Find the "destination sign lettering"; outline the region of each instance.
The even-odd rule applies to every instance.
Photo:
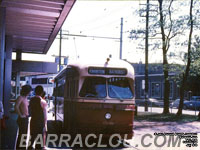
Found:
[[[126,75],[127,74],[127,70],[126,69],[116,68],[101,68],[95,67],[91,67],[88,69],[88,73],[90,74],[103,75]]]
[[[128,72],[124,69],[108,69],[109,73],[107,74],[112,75],[126,75],[127,73]]]
[[[105,75],[105,69],[101,68],[89,68],[89,74],[98,74]]]

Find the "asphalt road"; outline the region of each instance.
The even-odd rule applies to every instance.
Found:
[[[188,148],[183,142],[185,138],[181,139],[180,146],[176,141],[178,136],[175,134],[180,133],[189,133],[189,134],[193,133],[197,133],[198,147],[190,147],[189,149],[192,150],[199,150],[200,148],[200,121],[188,122],[189,123],[171,122],[155,122],[139,121],[135,121],[134,124],[134,136],[131,140],[127,140],[125,146],[120,147],[116,148],[101,148],[101,150],[110,149],[132,150],[184,150],[188,150]],[[149,112],[153,112],[162,113],[163,108],[159,108],[154,107],[150,108],[149,107]],[[174,134],[170,137],[171,136],[161,136],[158,138],[153,134],[155,133],[167,133]],[[183,114],[186,114],[195,115],[195,111],[189,110],[183,110]],[[140,112],[144,112],[144,107],[138,107],[138,111]],[[170,109],[170,112],[175,113],[177,112],[177,109]],[[67,149],[65,148],[57,148],[53,147],[55,148],[47,148],[51,150],[60,149]],[[175,140],[175,145],[173,145],[173,139],[176,139]],[[50,113],[48,118],[52,118],[51,114]],[[196,112],[196,115],[198,115],[198,112]],[[172,136],[173,138],[172,140],[171,138]]]

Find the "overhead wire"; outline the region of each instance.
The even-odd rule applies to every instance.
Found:
[[[102,16],[102,14],[96,17],[89,20],[87,20],[83,22],[69,26],[69,28],[74,28],[72,27],[87,25],[87,24],[96,23],[97,21],[102,22],[102,20],[104,20],[110,16],[112,13],[112,15],[116,13],[117,11],[118,13],[124,10],[125,9],[126,9],[128,8],[124,6],[127,6],[127,4],[123,4],[125,5],[120,6],[117,8],[110,10],[110,12],[106,14],[103,14]],[[103,8],[106,9],[105,11],[107,11],[107,9],[108,8]],[[121,9],[122,6],[124,9]]]
[[[85,22],[87,23],[84,22],[74,25],[69,26],[68,28],[72,28],[72,29],[76,27],[77,26],[83,26],[89,24],[89,25],[95,23],[97,22],[95,21],[99,21],[100,23],[101,24],[94,27],[82,30],[79,32],[85,32],[99,29],[103,27],[107,27],[105,26],[110,25],[120,21],[120,19],[115,19],[111,21],[104,23],[104,21],[102,20],[104,20],[110,16],[113,16],[109,14],[114,14],[118,13],[122,11],[125,11],[123,10],[128,8],[124,6],[127,6],[128,5],[126,2],[126,4],[115,9],[112,9],[109,13],[105,14],[102,15],[92,19],[88,21]],[[122,18],[127,19],[132,16],[132,13],[128,15]],[[123,7],[123,9],[120,9],[121,7]],[[132,8],[131,6],[130,9]]]

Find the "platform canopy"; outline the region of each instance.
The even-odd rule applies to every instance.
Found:
[[[6,7],[6,35],[12,35],[13,39],[13,51],[21,50],[21,52],[29,53],[33,53],[46,54],[51,45],[64,22],[73,6],[76,0],[0,0],[0,7]]]

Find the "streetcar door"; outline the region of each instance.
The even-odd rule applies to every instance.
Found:
[[[69,70],[68,68],[67,74],[65,88],[65,98],[64,105],[65,103],[64,116],[64,126],[67,133],[71,133],[75,130],[76,120],[76,104],[75,100],[77,95],[76,93],[78,86],[75,84],[77,83],[76,81],[77,75],[73,70],[71,67]]]

